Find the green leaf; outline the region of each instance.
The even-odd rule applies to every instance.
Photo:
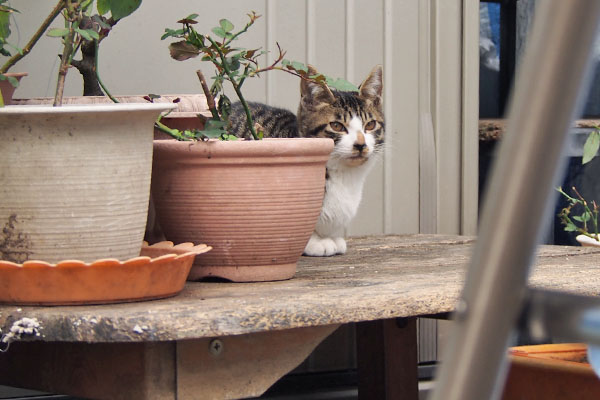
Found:
[[[203,130],[199,132],[205,137],[208,138],[219,138],[222,136],[220,135],[226,134],[226,131],[222,129],[212,129],[208,130]]]
[[[107,14],[110,10],[110,0],[97,0],[97,10],[99,15],[103,15]]]
[[[194,30],[191,30],[187,38],[189,42],[195,46],[200,49],[201,48],[205,47],[205,38],[203,35],[199,34]]]
[[[241,66],[241,63],[240,63],[238,58],[234,57],[231,57],[226,59],[227,65],[229,69],[231,72],[235,72],[239,70]]]
[[[108,0],[110,4],[111,15],[115,21],[117,21],[131,14],[138,9],[141,4],[142,0]]]
[[[0,73],[0,81],[8,80],[11,85],[16,88],[18,87],[19,83],[18,79],[17,79],[14,77],[5,75]]]
[[[577,231],[577,228],[573,223],[569,223],[565,226],[564,231],[571,232]]]
[[[82,38],[88,41],[91,41],[95,39],[98,40],[99,38],[99,34],[95,31],[91,29],[88,29],[84,30],[79,28],[75,28],[76,32],[82,36]]]
[[[227,124],[227,122],[213,119],[209,119],[206,123],[205,128],[207,130],[213,130],[220,129],[224,128]]]
[[[16,78],[12,76],[8,76],[7,78],[10,84],[15,88],[17,88],[19,85],[19,80]]]
[[[89,7],[91,6],[94,0],[85,0],[81,2],[79,6],[80,8],[83,12],[87,12]]]
[[[341,78],[338,78],[334,80],[331,78],[327,77],[327,82],[328,86],[334,89],[341,91],[352,91],[356,92],[358,91],[358,87],[350,82]]]
[[[234,28],[234,26],[229,20],[225,19],[221,19],[219,22],[220,24],[220,26],[224,32],[231,32]]]
[[[232,134],[225,133],[221,135],[220,139],[224,141],[235,141],[239,139],[238,137]]]
[[[0,11],[0,38],[5,40],[5,39],[9,37],[11,32],[10,29],[10,14],[11,13],[2,11],[1,13]]]
[[[600,147],[600,131],[594,129],[589,135],[584,145],[583,150],[582,164],[586,164],[594,158],[598,151]]]
[[[291,66],[297,71],[303,71],[308,73],[308,67],[302,63],[296,61],[292,61],[294,62],[291,62]]]
[[[212,29],[212,32],[217,36],[223,38],[229,38],[233,36],[231,33],[227,32],[221,27],[216,27]]]
[[[112,29],[111,25],[107,23],[103,17],[99,15],[94,15],[93,17],[92,15],[92,20],[96,23],[103,29],[107,30],[111,30]]]
[[[580,216],[573,216],[573,220],[584,223],[590,220],[590,215],[586,213],[585,213]]]
[[[175,30],[167,28],[166,27],[165,32],[161,37],[161,40],[163,40],[169,37],[180,37],[184,34],[184,30],[182,29]]]
[[[49,30],[48,29],[47,36],[54,37],[64,37],[68,35],[69,33],[69,29],[65,28],[53,28]]]

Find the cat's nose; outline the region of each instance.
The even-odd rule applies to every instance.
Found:
[[[353,145],[353,148],[360,153],[361,155],[366,146],[365,137],[363,133],[359,131],[358,131],[356,135],[356,138]]]
[[[366,144],[362,143],[356,143],[352,146],[360,153],[362,153],[362,152],[366,146]]]

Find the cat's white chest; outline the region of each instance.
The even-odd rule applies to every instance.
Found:
[[[326,191],[323,203],[323,207],[317,228],[317,233],[325,236],[332,235],[343,235],[343,231],[354,217],[356,214],[361,201],[364,182],[369,168],[368,164],[358,167],[354,167],[334,169],[328,169],[329,176],[326,183]]]

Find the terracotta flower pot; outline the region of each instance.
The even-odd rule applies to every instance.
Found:
[[[103,258],[115,258],[125,260],[138,256],[142,245],[147,215],[152,159],[153,123],[160,112],[173,107],[170,104],[116,104],[54,107],[48,106],[7,106],[0,109],[0,250],[0,258],[17,263],[29,260],[39,260],[54,263],[67,259],[75,259],[90,262]]]
[[[585,400],[600,399],[600,380],[596,375],[587,360],[587,348],[584,344],[574,343],[539,345],[514,347],[510,349],[510,367],[502,398],[502,400]]]
[[[12,104],[13,95],[16,88],[7,80],[0,80],[0,89],[5,105],[9,105]],[[20,73],[6,73],[3,75],[16,78],[19,82],[23,77],[29,75],[25,71]]]
[[[180,142],[173,140],[155,140],[152,185],[152,194],[159,222],[168,240],[180,242],[206,243],[214,248],[206,256],[196,260],[189,277],[193,280],[211,276],[237,281],[260,281],[289,279],[295,274],[297,262],[314,228],[321,209],[325,185],[325,166],[334,143],[328,139],[266,139],[261,141],[236,141]]]

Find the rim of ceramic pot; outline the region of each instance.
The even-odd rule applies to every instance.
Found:
[[[209,116],[211,115],[206,103],[205,96],[198,94],[164,94],[157,98],[151,103],[166,104],[176,104],[176,107],[164,118],[196,118],[198,114]],[[106,96],[65,96],[63,99],[63,105],[78,104],[82,105],[87,104],[112,104],[113,102]],[[11,105],[52,105],[54,101],[54,97],[33,97],[29,98],[13,98]],[[114,96],[121,103],[133,103],[152,104],[146,100],[147,96],[139,95]],[[174,101],[179,98],[178,102]]]
[[[49,113],[58,114],[81,113],[92,112],[121,112],[144,111],[162,111],[171,110],[177,107],[177,104],[165,103],[114,103],[110,104],[66,104],[59,107],[54,107],[51,105],[9,105],[0,108],[0,114],[45,114]]]
[[[285,156],[296,156],[301,154],[308,155],[329,155],[332,151],[334,147],[334,141],[329,138],[265,138],[261,140],[245,140],[225,141],[214,139],[206,141],[180,141],[173,139],[160,139],[154,140],[155,150],[159,150],[163,152],[181,152],[183,148],[186,150],[185,154],[194,155],[221,156],[270,156],[274,155]]]

